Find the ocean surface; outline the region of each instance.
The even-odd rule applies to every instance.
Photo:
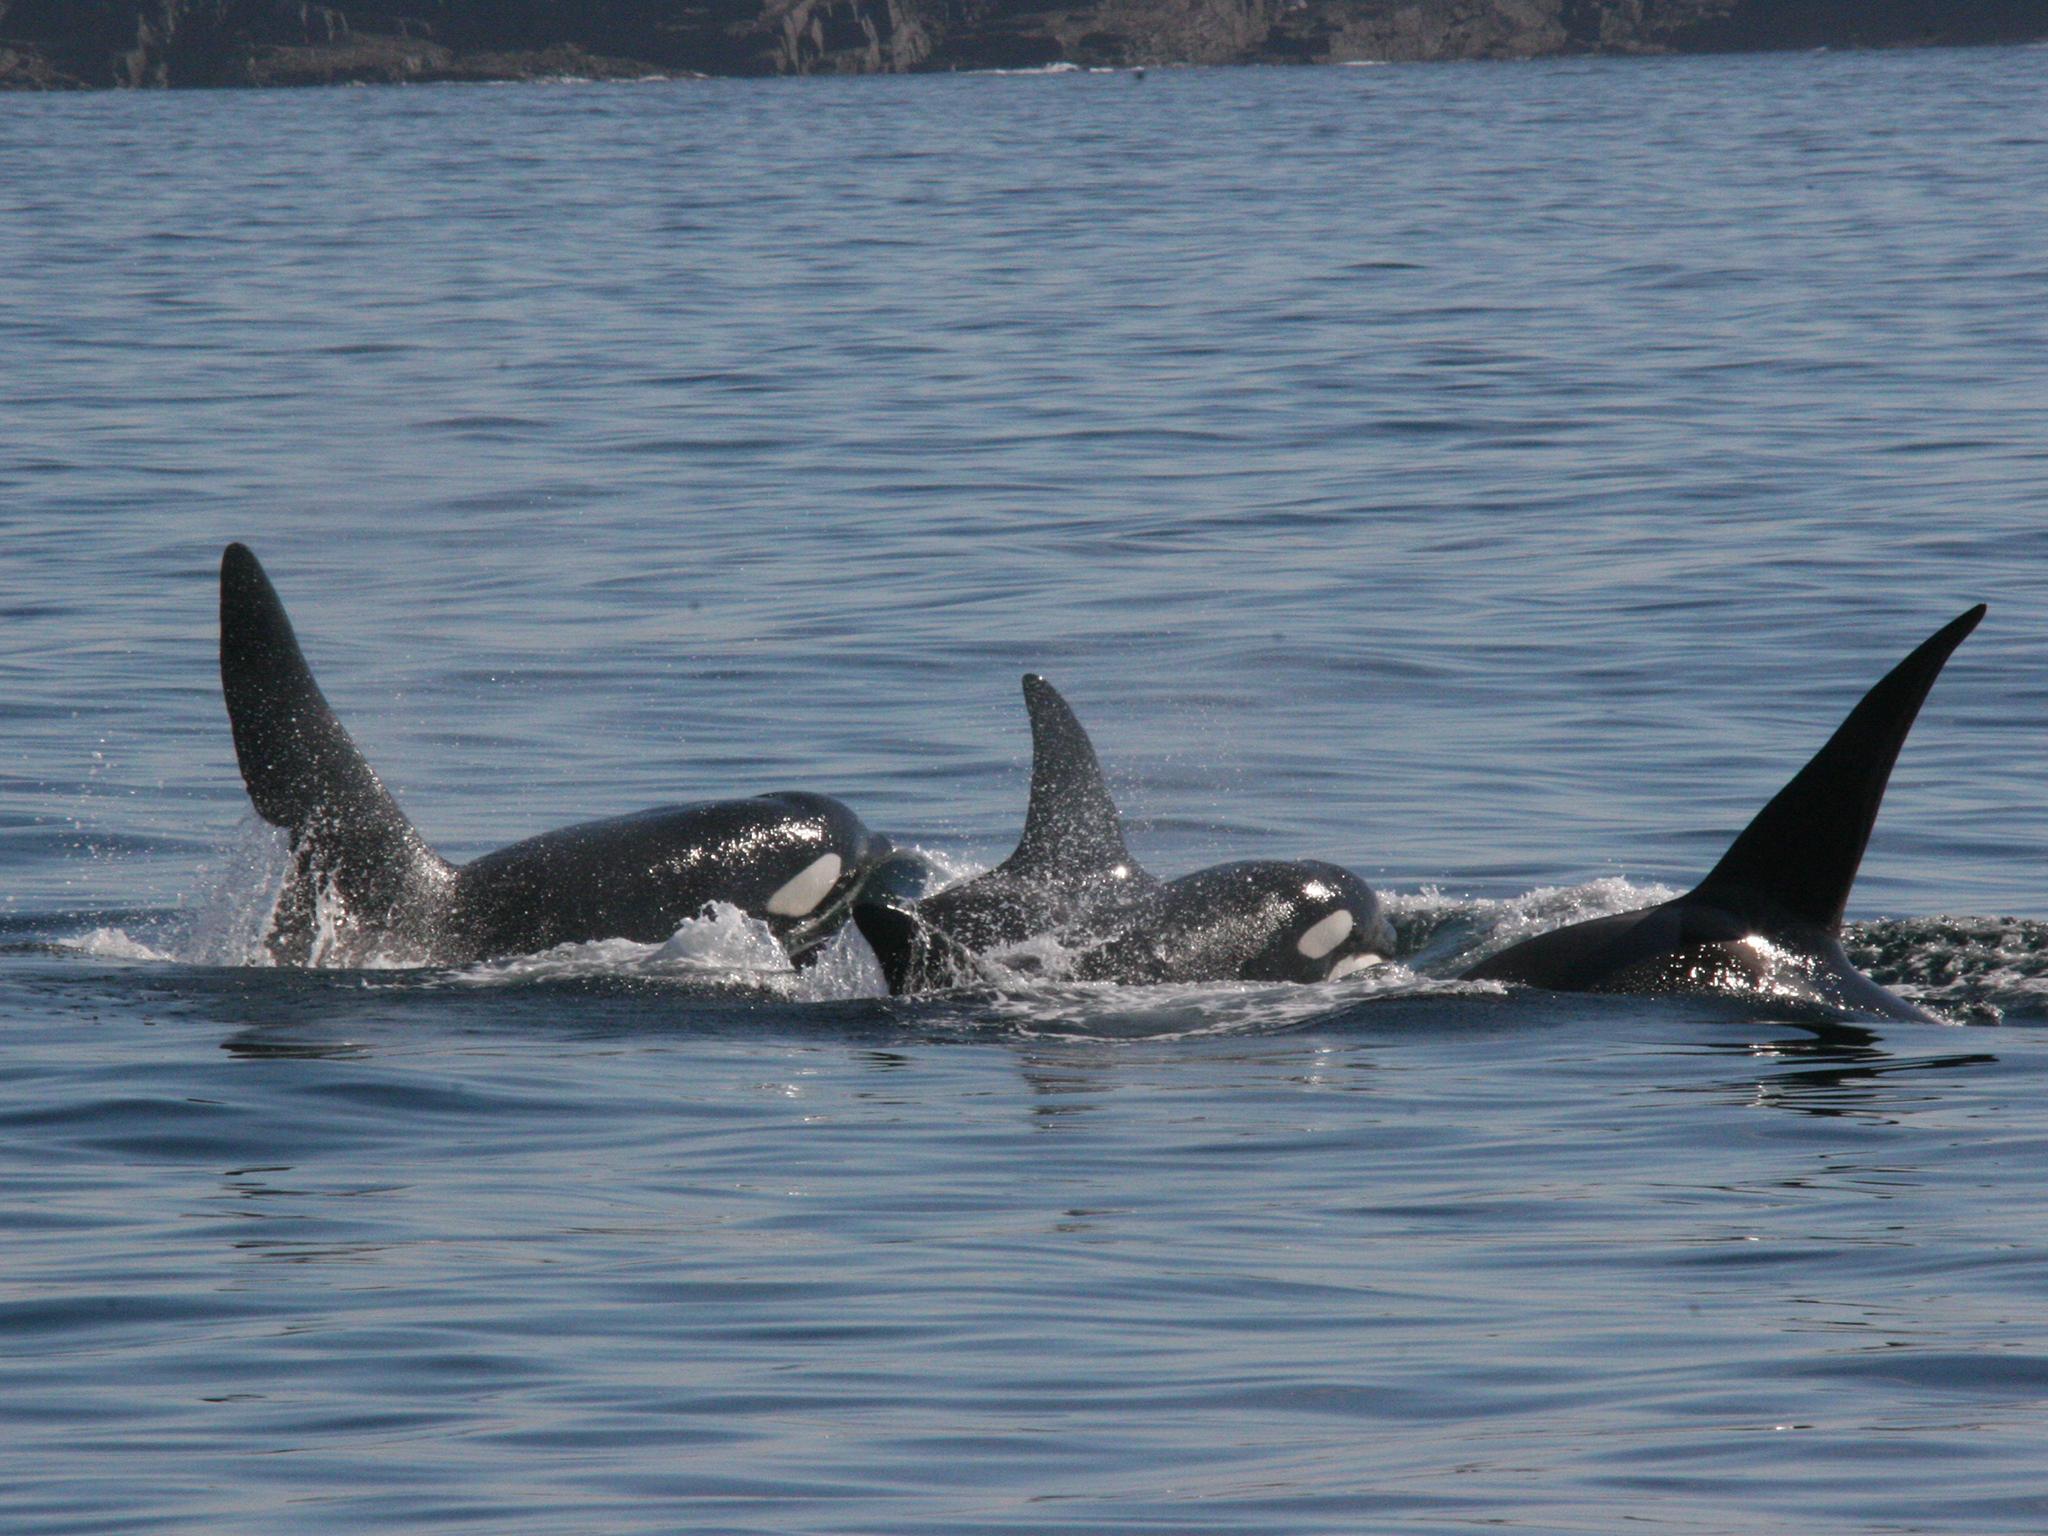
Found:
[[[12,1532],[798,1533],[2003,1532],[2048,1528],[2048,50],[1355,68],[0,98],[0,1529]],[[1045,671],[1093,731],[1146,866],[1166,876],[1230,858],[1315,856],[1349,864],[1389,895],[1401,961],[1328,987],[1006,986],[892,1002],[857,937],[799,977],[735,914],[689,923],[664,945],[597,944],[455,970],[269,969],[259,938],[283,857],[241,788],[217,685],[216,570],[231,538],[266,561],[328,695],[428,838],[457,859],[581,818],[781,788],[820,789],[959,872],[999,861],[1020,830],[1029,756],[1018,675]],[[1577,997],[1454,982],[1462,960],[1514,934],[1683,890],[1900,655],[1972,602],[1991,612],[1941,678],[1901,759],[1851,904],[1855,954],[1952,1026],[1775,1016],[1757,1002]]]

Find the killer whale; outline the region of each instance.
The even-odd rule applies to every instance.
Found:
[[[1703,881],[1684,895],[1651,907],[1577,923],[1527,939],[1465,970],[1464,979],[1505,981],[1554,990],[1616,993],[1752,995],[1840,1012],[1926,1022],[1944,1021],[1884,989],[1854,967],[1839,939],[1848,897],[1897,756],[1925,698],[1951,654],[1987,611],[1980,603],[1933,634],[1871,688],[1820,750],[1760,811]]]
[[[770,925],[796,962],[809,958],[843,924],[854,895],[892,848],[836,799],[803,791],[665,807],[551,831],[458,866],[440,857],[416,830],[354,743],[316,684],[277,592],[251,550],[233,542],[221,558],[220,674],[239,767],[257,813],[290,835],[291,863],[264,939],[278,964],[357,963],[377,957],[450,965],[609,937],[661,943],[711,903],[726,902]]]
[[[1022,682],[1033,739],[1032,776],[1024,828],[1014,852],[994,869],[914,902],[863,894],[854,904],[854,921],[877,955],[892,994],[923,993],[996,975],[988,955],[1042,936],[1059,943],[1066,979],[1131,983],[1233,980],[1320,981],[1375,963],[1392,952],[1395,937],[1374,892],[1351,871],[1316,861],[1255,860],[1217,866],[1166,882],[1152,875],[1133,858],[1091,740],[1066,702],[1046,679],[1031,673]],[[1012,954],[1000,966],[1013,972],[1029,960]]]

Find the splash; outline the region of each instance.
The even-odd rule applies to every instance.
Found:
[[[1523,939],[1564,925],[1643,907],[1676,895],[1670,887],[1610,877],[1575,886],[1542,887],[1509,899],[1464,898],[1433,888],[1381,894],[1399,941],[1391,963],[1314,986],[1232,983],[1130,986],[1072,981],[1072,957],[1053,935],[1038,937],[989,956],[977,984],[915,1004],[922,1022],[1064,1036],[1169,1038],[1295,1028],[1372,999],[1454,997],[1501,991],[1499,985],[1455,980],[1466,967]],[[486,962],[434,976],[461,986],[509,986],[560,979],[637,978],[695,993],[742,992],[798,1003],[886,998],[887,988],[866,942],[849,925],[802,971],[794,967],[768,927],[731,906],[718,906],[655,945],[610,939]],[[1954,1019],[1977,1023],[2048,1019],[2048,922],[2014,918],[1938,916],[1853,923],[1843,935],[1851,960],[1880,984]],[[269,968],[275,963],[264,942],[292,863],[285,835],[252,817],[206,867],[174,913],[160,920],[103,925],[55,942],[67,952],[109,962]],[[332,964],[348,915],[330,891],[321,895],[315,964]],[[423,969],[427,957],[385,950],[351,961],[348,970]],[[939,871],[938,889],[983,872],[983,864],[918,849]]]
[[[270,967],[276,963],[267,944],[293,863],[287,834],[253,817],[242,824],[217,861],[201,868],[196,892],[181,902],[178,915],[153,940],[153,946],[175,961],[199,965],[234,967]],[[330,879],[323,879],[315,889],[310,965],[316,968],[391,970],[417,968],[430,962],[427,955],[389,935],[367,944],[346,903]]]
[[[865,944],[848,930],[834,936],[809,968],[795,968],[770,927],[729,904],[717,903],[700,918],[684,921],[670,938],[656,945],[616,939],[559,945],[541,953],[482,962],[454,972],[452,979],[462,986],[504,986],[568,980],[635,979],[676,983],[693,990],[749,991],[794,1001],[824,1001],[887,995],[883,978]]]
[[[1617,875],[1570,887],[1540,887],[1518,897],[1502,899],[1448,897],[1432,886],[1414,894],[1383,893],[1383,902],[1401,940],[1397,955],[1419,970],[1434,972],[1461,970],[1530,937],[1574,923],[1628,911],[1665,901],[1679,894],[1676,889],[1656,884],[1640,885]]]
[[[1851,962],[1881,985],[1920,1005],[1963,1022],[1997,1023],[2010,1018],[2048,1019],[2048,922],[2014,918],[1939,916],[1852,923],[1841,936]],[[1413,895],[1389,894],[1384,898],[1401,940],[1399,957],[1424,974],[1452,974],[1527,938],[1561,926],[1653,905],[1681,894],[1674,888],[1610,877],[1577,886],[1540,888],[1506,901],[1447,897],[1431,887]],[[1772,946],[1774,980],[1735,972],[1699,978],[1719,990],[1744,993],[1762,1001],[1804,1002],[1809,994],[1797,984],[1801,958]]]
[[[55,941],[60,949],[100,959],[220,966],[270,966],[273,962],[263,944],[289,865],[289,852],[282,833],[252,818],[244,823],[214,861],[199,867],[195,892],[181,896],[170,914],[142,921],[135,932],[121,926],[98,926],[84,933]]]
[[[104,926],[95,928],[84,934],[57,941],[56,948],[98,959],[153,962],[163,963],[174,958],[149,944],[132,936],[119,926]]]
[[[217,860],[201,868],[195,893],[183,904],[179,922],[165,935],[171,956],[187,963],[224,966],[270,966],[273,962],[263,943],[290,867],[290,851],[285,833],[252,817],[245,820]]]

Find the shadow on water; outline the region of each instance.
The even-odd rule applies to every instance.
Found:
[[[240,1057],[362,1055],[399,1045],[420,1030],[444,1038],[528,1039],[581,1043],[593,1041],[760,1038],[783,1042],[813,1040],[849,1042],[919,1038],[921,1033],[895,1018],[883,999],[799,1004],[750,993],[745,988],[692,988],[628,978],[533,981],[480,994],[450,987],[439,977],[424,975],[325,989],[296,977],[277,988],[213,985],[209,977],[176,991],[177,1007],[230,1026],[221,1048]]]
[[[1807,1033],[1760,1040],[1709,1042],[1698,1049],[1705,1054],[1740,1058],[1782,1069],[1674,1088],[1675,1092],[1708,1094],[1731,1103],[1789,1110],[1820,1117],[1858,1116],[1886,1120],[1900,1103],[1916,1096],[1926,1102],[1938,1096],[1919,1082],[1926,1074],[1995,1066],[2001,1058],[1986,1051],[1904,1056],[1888,1051],[1873,1028],[1844,1021],[1818,1021],[1801,1026]]]
[[[1097,1051],[1112,1059],[1119,1048],[1196,1042],[1247,1043],[1308,1035],[1397,1039],[1516,1027],[1496,998],[1424,995],[1363,1001],[1320,988],[1049,988],[1026,994],[983,989],[916,999],[789,1000],[742,983],[718,985],[623,977],[534,980],[478,991],[435,973],[313,973],[192,970],[153,979],[142,991],[147,1006],[182,1018],[213,1020],[229,1029],[222,1048],[242,1057],[360,1055],[425,1037],[654,1042],[688,1040],[839,1043],[854,1046],[1006,1044]]]

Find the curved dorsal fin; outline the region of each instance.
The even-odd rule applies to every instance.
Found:
[[[1760,896],[1782,915],[1832,932],[1837,931],[1894,763],[1923,702],[1951,653],[1979,622],[1987,609],[1981,603],[1933,634],[1872,688],[1817,754],[1754,818],[1691,896],[1741,908]]]
[[[431,855],[328,705],[303,657],[281,601],[253,553],[239,542],[226,547],[221,567],[220,652],[222,684],[240,768],[255,808],[264,819],[291,831],[295,842],[312,832],[343,864],[380,861],[402,866]]]
[[[222,686],[240,766],[257,812],[272,823],[297,832],[324,812],[368,813],[379,819],[401,815],[321,693],[302,654],[284,607],[257,559],[247,547],[236,542],[225,549],[221,566],[220,651]]]
[[[1125,844],[1119,815],[1088,736],[1060,694],[1043,677],[1027,673],[1022,682],[1033,735],[1033,767],[1026,824],[1016,850],[1003,866],[1006,871],[1039,879],[1081,880],[1135,867]]]

